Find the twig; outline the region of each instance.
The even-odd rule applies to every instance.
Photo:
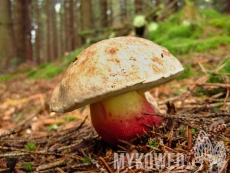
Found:
[[[223,68],[226,66],[227,62],[226,62],[222,64],[214,70],[214,72],[218,72]]]
[[[48,140],[53,142],[48,145],[50,145],[54,143],[65,141],[67,141],[65,140],[71,136],[72,137],[77,135],[76,132],[80,129],[81,129],[85,122],[88,117],[87,115],[85,118],[80,124],[77,128],[68,129],[64,134],[61,134],[59,133],[51,138],[49,139],[53,139],[57,137],[59,138],[55,140]],[[72,134],[73,132],[74,134],[74,135]]]
[[[207,71],[206,70],[200,62],[198,62],[198,64],[200,67],[203,73],[207,74]]]
[[[45,170],[59,166],[64,165],[65,164],[67,160],[66,159],[62,159],[51,163],[40,165],[36,168],[36,172],[37,170],[38,172],[44,170]]]
[[[226,112],[219,112],[217,113],[210,113],[206,115],[200,114],[182,114],[178,113],[175,115],[165,114],[157,113],[157,116],[161,116],[167,118],[175,119],[190,118],[212,118],[226,116],[230,116],[230,113]]]
[[[168,142],[169,140],[168,145],[170,148],[172,144],[172,142],[173,134],[175,125],[175,121],[174,120],[172,126],[168,135]]]
[[[20,131],[23,126],[27,123],[29,123],[29,121],[33,119],[36,115],[37,114],[31,114],[31,115],[24,119],[25,120],[20,121],[20,123],[16,125],[14,129],[20,129],[17,131]]]
[[[59,147],[61,148],[57,148],[57,152],[58,150],[60,153],[60,151],[72,148],[80,144],[83,140],[84,139],[79,139],[81,140],[78,140],[74,143],[70,145]]]
[[[83,126],[85,122],[88,117],[89,116],[86,116],[79,126],[76,128],[76,132],[77,131]]]
[[[55,170],[61,173],[65,173],[61,168],[57,167],[56,169],[55,167]]]
[[[196,85],[201,86],[213,86],[226,88],[230,88],[230,84],[216,83],[196,83]]]
[[[224,100],[224,106],[226,104],[229,98],[230,88],[227,88],[227,91],[226,96]]]
[[[168,102],[172,102],[180,99],[181,96],[179,95],[180,96],[171,97],[164,100],[162,100],[158,101],[159,106],[160,105],[164,104]]]
[[[10,168],[3,168],[5,169],[1,169],[0,172],[1,173],[6,173],[10,172]]]
[[[106,162],[103,157],[99,157],[99,159],[105,167],[106,169],[109,173],[113,173],[113,172]]]
[[[216,72],[212,72],[208,71],[208,73],[212,74],[221,75],[228,75],[229,77],[230,73],[224,73],[220,72],[222,73]]]
[[[96,162],[93,158],[91,161],[92,164],[98,168],[101,172],[105,172],[105,169],[100,167],[100,166],[97,161]]]
[[[14,157],[15,156],[28,154],[32,154],[35,155],[33,154],[44,155],[53,155],[58,156],[67,157],[79,160],[83,160],[84,159],[80,156],[76,155],[62,154],[53,152],[41,151],[30,151],[23,149],[19,149],[12,147],[8,147],[0,146],[0,150],[6,150],[17,151],[20,153],[15,153]],[[0,154],[0,157],[6,157],[6,154]]]
[[[196,109],[205,108],[214,108],[219,107],[225,105],[230,105],[230,102],[226,102],[228,103],[223,104],[225,103],[215,103],[200,105],[187,105],[177,106],[178,109],[187,108],[198,108]]]
[[[181,100],[185,100],[186,96],[187,97],[196,89],[197,85],[195,84],[200,83],[205,83],[208,79],[208,75],[205,75],[201,76],[194,82],[189,90],[181,95]]]
[[[191,150],[192,146],[192,133],[191,128],[187,126],[187,138],[188,150]]]
[[[125,144],[131,148],[132,147],[136,147],[134,145],[126,141],[119,139],[119,143],[120,142],[124,144]],[[151,126],[151,128],[152,128],[152,127]]]
[[[5,133],[0,135],[0,138],[5,138],[3,137],[9,136],[13,134],[16,134],[18,132],[14,130],[10,131],[12,132]]]

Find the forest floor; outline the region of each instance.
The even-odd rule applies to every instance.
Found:
[[[88,106],[72,112],[64,114],[53,113],[49,111],[49,104],[51,95],[54,88],[61,79],[62,75],[59,75],[49,80],[28,78],[25,73],[17,74],[9,80],[0,82],[0,172],[79,172],[150,172],[194,172],[200,169],[200,172],[207,172],[212,167],[212,172],[226,172],[230,170],[229,162],[230,158],[230,71],[221,73],[221,70],[230,62],[225,62],[221,63],[223,58],[230,59],[230,45],[220,47],[215,50],[203,53],[197,53],[180,57],[181,62],[186,66],[190,65],[186,72],[188,76],[181,79],[169,83],[152,90],[151,92],[158,101],[160,111],[159,116],[165,117],[165,122],[160,128],[152,127],[151,131],[131,142],[122,142],[120,146],[115,147],[111,146],[103,141],[94,130],[90,122],[90,115]],[[147,159],[147,153],[162,153],[165,157],[167,165],[161,163],[155,158],[152,160]],[[209,152],[209,158],[202,158],[200,164],[194,163],[202,153],[202,147],[207,153],[212,144],[217,147],[211,147],[212,153]],[[128,162],[127,156],[134,156],[133,154],[145,153],[138,165],[133,159],[133,162]],[[124,167],[118,168],[119,161],[115,160],[115,155],[119,157],[121,153],[127,153],[124,156]],[[184,157],[177,164],[175,156],[171,159],[169,153],[182,153]],[[216,74],[218,79],[212,81]]]

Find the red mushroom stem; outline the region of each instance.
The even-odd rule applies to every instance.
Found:
[[[108,98],[99,102],[90,105],[92,123],[94,127],[97,132],[104,140],[113,145],[117,145],[119,143],[119,139],[127,141],[134,139],[137,135],[141,135],[145,132],[150,130],[148,126],[153,126],[154,124],[158,126],[162,124],[163,118],[156,116],[156,112],[151,104],[147,101],[143,92],[133,91],[128,93],[127,93],[114,97]]]

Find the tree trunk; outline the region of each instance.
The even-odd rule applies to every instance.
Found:
[[[50,17],[51,27],[50,26],[51,32],[50,30],[51,38],[51,43],[52,49],[51,47],[52,52],[52,56],[51,59],[53,60],[58,58],[58,42],[57,27],[56,13],[55,8],[55,4],[56,4],[54,0],[53,0],[51,1],[50,2],[50,13],[51,13]]]
[[[143,4],[143,0],[135,0],[135,14],[141,13],[142,12]]]
[[[0,9],[1,13],[0,18],[0,41],[1,39],[0,46],[0,72],[1,72],[7,68],[9,64],[9,61],[14,58],[15,54],[15,51],[13,41],[12,29],[11,10],[10,12],[11,6],[10,1],[6,0],[2,0],[1,2]]]
[[[80,18],[81,14],[80,5],[76,5],[74,11],[75,11],[74,15],[75,21],[73,21],[75,24],[75,31],[73,32],[76,32],[75,37],[75,48],[82,45],[80,36],[76,33],[81,30],[81,16]],[[77,0],[77,4],[80,4],[80,0]]]
[[[32,59],[32,53],[31,34],[31,28],[30,13],[29,8],[31,0],[15,0],[15,16],[14,27],[16,35],[15,36],[17,47],[17,54],[19,58],[19,64],[20,62],[31,61]]]
[[[117,2],[117,0],[111,0],[112,13],[111,17],[112,15],[111,23],[112,21],[112,26],[115,27],[121,26],[121,16],[120,11],[121,7],[120,3]]]
[[[170,11],[174,13],[174,12],[178,11],[178,7],[177,2],[179,0],[167,0],[165,3],[166,8],[169,8],[167,7],[173,4],[174,5],[170,8],[169,9]]]
[[[227,0],[227,13],[230,14],[230,0]]]
[[[46,1],[46,28],[47,26],[46,31],[46,37],[47,41],[46,43],[47,47],[46,45],[47,52],[47,56],[46,60],[47,62],[51,62],[52,58],[51,43],[52,45],[51,40],[51,29],[50,14],[50,1]]]
[[[92,9],[91,4],[91,0],[81,0],[81,27],[82,25],[81,29],[84,30],[88,30],[93,28],[92,15],[91,16]],[[82,42],[83,44],[86,43],[86,38],[82,38]]]
[[[161,1],[162,0],[155,0],[155,5],[158,6],[160,5]]]
[[[74,50],[75,48],[75,35],[74,20],[74,4],[73,0],[70,0],[69,3],[70,7],[69,5],[69,37],[70,47],[70,51]]]
[[[108,26],[107,11],[107,0],[100,0],[101,14],[101,20],[100,18],[101,22],[101,27],[107,27]]]
[[[126,20],[127,14],[126,14],[127,0],[121,0],[120,3],[121,8],[120,9],[121,17],[121,21],[122,23]]]
[[[132,20],[134,18],[135,12],[135,5],[134,0],[128,0],[126,3],[126,19],[128,20]]]
[[[37,27],[36,31],[35,46],[36,62],[38,65],[41,64],[41,58],[40,54],[41,46],[40,40],[41,36],[41,17],[40,19],[41,14],[39,2],[41,0],[37,0],[36,3],[36,7],[35,5],[36,11],[36,21]]]
[[[64,9],[65,11],[64,7],[65,3],[61,3],[61,8],[59,14],[60,19],[60,23],[59,27],[60,27],[59,31],[60,43],[60,54],[63,55],[64,55],[65,51],[65,28],[64,24],[65,26],[64,17]]]
[[[69,52],[71,50],[70,45],[70,27],[71,29],[70,24],[70,14],[69,16],[70,12],[69,14],[70,7],[70,3],[69,1],[71,0],[65,0],[64,3],[64,16],[65,32],[65,52]]]
[[[33,60],[33,55],[32,57],[33,53],[32,49],[31,34],[31,29],[32,31],[31,22],[31,14],[30,10],[31,0],[25,0],[25,5],[23,13],[25,13],[25,34],[26,40],[25,38],[26,44],[26,50],[25,55],[26,53],[26,61],[28,62],[32,62]]]

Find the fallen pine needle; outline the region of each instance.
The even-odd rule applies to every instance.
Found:
[[[113,173],[113,172],[106,162],[103,157],[100,157],[98,158],[105,167],[106,169],[109,173]]]

